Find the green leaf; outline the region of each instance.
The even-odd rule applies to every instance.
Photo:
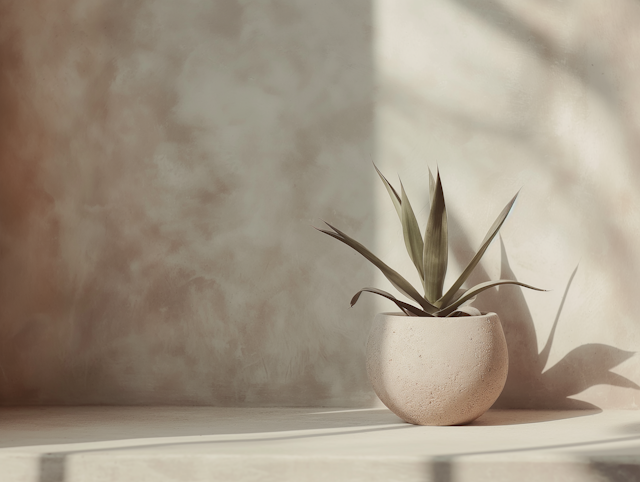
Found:
[[[462,273],[441,299],[438,299],[437,303],[440,306],[447,306],[455,297],[456,293],[464,283],[477,265],[508,216],[516,200],[519,193],[519,191],[506,206],[496,219],[482,242],[479,250]]]
[[[369,251],[368,249],[361,244],[328,223],[326,223],[334,232],[332,232],[316,228],[320,231],[331,236],[349,246],[358,252],[367,259],[379,269],[391,283],[391,284],[403,294],[417,302],[427,313],[433,313],[438,309],[430,303],[423,297],[419,293],[415,288],[398,273],[392,269]]]
[[[417,220],[414,213],[403,186],[401,182],[401,203],[402,219],[401,217],[404,238],[406,249],[418,272],[422,281],[424,280],[424,272],[423,257],[424,245]]]
[[[429,185],[430,199],[430,203],[432,203],[433,197],[435,190],[436,182],[430,168],[428,168],[429,176]]]
[[[372,293],[377,294],[393,301],[403,312],[409,316],[431,317],[434,316],[409,304],[399,300],[389,293],[385,291],[374,288],[363,288],[354,295],[350,303],[352,308],[356,303],[363,292],[368,292]]]
[[[426,299],[433,304],[442,296],[443,286],[447,268],[448,258],[448,250],[447,217],[443,191],[439,174],[438,172],[425,235],[423,259],[424,271],[424,284]]]
[[[469,289],[459,298],[451,304],[434,314],[437,316],[446,316],[456,310],[456,308],[468,300],[485,290],[499,285],[508,284],[517,285],[539,291],[547,291],[518,281],[510,280],[500,280],[496,281],[489,281],[481,283]]]
[[[385,177],[374,164],[374,167],[376,170],[386,188],[393,203],[399,218],[402,222],[402,217],[401,198]]]

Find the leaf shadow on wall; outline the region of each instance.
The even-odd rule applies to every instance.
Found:
[[[544,347],[539,353],[534,321],[521,288],[514,286],[502,286],[498,289],[488,290],[481,295],[476,305],[481,311],[496,311],[500,318],[508,345],[509,361],[509,371],[504,390],[492,408],[555,409],[600,409],[594,404],[570,398],[593,386],[603,384],[639,390],[640,385],[610,370],[633,356],[635,352],[626,351],[613,346],[597,343],[584,344],[570,351],[557,363],[545,371],[546,366],[565,302],[570,292],[572,283],[578,270],[577,265],[568,280],[549,335]],[[501,268],[500,279],[518,280],[511,268],[504,243],[500,237],[501,257]],[[459,235],[453,248],[455,257],[464,260],[472,251],[468,238]],[[490,279],[487,273],[479,264],[472,275],[471,285]],[[449,215],[449,223],[460,233],[464,232],[454,216]]]

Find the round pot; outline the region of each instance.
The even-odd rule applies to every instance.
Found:
[[[419,425],[457,425],[471,422],[490,408],[503,390],[508,370],[508,355],[506,342],[500,321],[495,312],[478,316],[445,318],[408,317],[399,313],[381,313],[375,317],[367,343],[367,372],[374,389],[381,401],[393,412],[407,422]]]

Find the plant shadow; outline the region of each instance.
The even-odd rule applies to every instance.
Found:
[[[592,410],[602,408],[590,403],[570,398],[593,386],[603,384],[639,390],[640,385],[610,370],[636,354],[602,343],[588,343],[573,349],[549,369],[545,370],[563,308],[578,269],[577,265],[568,280],[549,335],[544,347],[539,352],[534,322],[530,310],[520,287],[514,286],[503,286],[485,291],[475,305],[482,311],[496,311],[500,318],[507,342],[509,357],[509,371],[504,390],[492,408],[555,410]],[[511,268],[504,243],[500,237],[501,261],[500,279],[518,280]],[[454,255],[462,261],[472,250],[465,236],[459,236],[454,247]],[[471,285],[490,279],[487,273],[479,264],[469,280]],[[463,232],[455,217],[450,215],[449,222],[459,233]]]

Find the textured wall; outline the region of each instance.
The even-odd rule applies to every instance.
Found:
[[[523,185],[518,206],[472,281],[507,276],[554,290],[539,294],[509,287],[485,293],[477,305],[500,314],[510,346],[511,372],[500,407],[638,407],[640,324],[635,301],[640,280],[640,63],[640,5],[637,1],[377,0],[184,1],[4,0],[0,6],[0,403],[164,403],[365,406],[374,402],[364,371],[363,347],[372,313],[391,305],[368,298],[348,311],[348,297],[377,276],[358,255],[310,228],[324,218],[334,222],[410,273],[395,214],[369,163],[374,157],[391,179],[399,172],[423,223],[426,216],[426,165],[440,165],[447,197],[453,242],[451,276],[469,259],[503,204]]]
[[[348,297],[371,277],[371,271],[358,257],[311,228],[328,218],[371,242],[374,228],[371,197],[372,101],[371,9],[368,1],[207,1],[7,0],[0,7],[0,400],[4,403],[149,403],[347,405],[368,403],[372,397],[364,372],[363,351],[372,308],[348,311]]]
[[[498,405],[505,407],[600,407],[637,408],[640,398],[640,316],[637,302],[640,283],[640,23],[640,2],[628,0],[613,1],[403,0],[379,0],[376,11],[376,61],[379,78],[377,156],[389,176],[398,170],[419,212],[426,203],[426,164],[440,167],[455,241],[450,272],[457,275],[479,246],[484,234],[507,201],[523,186],[517,206],[502,230],[503,246],[495,242],[472,280],[477,282],[506,276],[553,290],[544,294],[507,286],[480,296],[477,305],[501,315],[510,349],[510,377]],[[380,232],[381,252],[412,270],[408,263],[395,229]],[[398,222],[384,191],[378,201],[380,226]]]

